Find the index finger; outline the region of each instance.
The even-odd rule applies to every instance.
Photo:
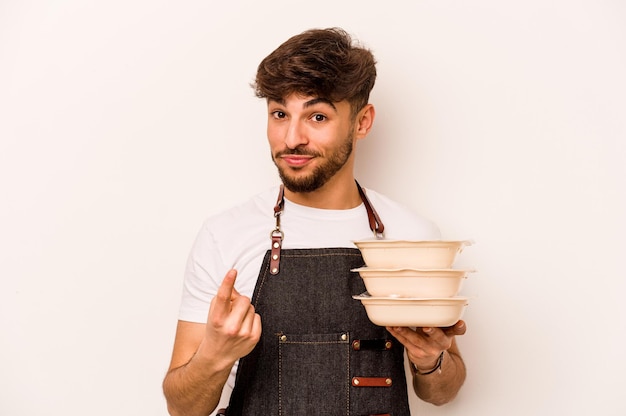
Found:
[[[237,275],[237,271],[231,268],[226,274],[216,294],[214,303],[219,312],[230,312],[230,305],[234,295],[238,295],[238,292],[234,289],[234,285]]]

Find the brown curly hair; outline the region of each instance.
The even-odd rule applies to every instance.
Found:
[[[257,97],[280,101],[292,93],[322,98],[334,102],[346,100],[350,103],[353,117],[367,104],[376,78],[376,62],[372,53],[367,49],[353,43],[351,36],[341,28],[329,28],[327,29],[311,29],[290,38],[270,54],[259,64],[255,81],[252,85]]]

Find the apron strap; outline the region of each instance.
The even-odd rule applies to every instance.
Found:
[[[284,186],[281,184],[276,204],[274,208],[274,215],[276,219],[276,224],[270,235],[271,239],[270,271],[270,274],[274,275],[278,274],[279,270],[280,258],[282,242],[284,235],[280,227],[280,216],[283,210],[284,204]]]
[[[360,195],[363,202],[367,211],[370,228],[375,234],[376,238],[380,239],[384,238],[384,226],[377,213],[371,204],[364,191],[360,185],[355,181]]]
[[[276,204],[274,208],[274,215],[276,219],[276,224],[270,235],[271,241],[270,274],[275,275],[279,273],[280,257],[280,252],[284,235],[280,227],[280,216],[284,207],[284,185],[281,183]],[[380,218],[367,197],[365,192],[356,180],[355,181],[360,197],[364,204],[368,216],[369,226],[377,239],[384,239],[384,226]]]

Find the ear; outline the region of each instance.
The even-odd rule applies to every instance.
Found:
[[[357,140],[366,137],[372,128],[375,116],[375,110],[373,104],[368,104],[362,108],[357,115],[356,119],[355,128],[355,137]]]

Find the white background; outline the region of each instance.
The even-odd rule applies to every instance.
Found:
[[[259,61],[287,37],[312,27],[342,26],[375,52],[380,74],[371,99],[378,111],[374,132],[359,146],[358,177],[362,183],[410,205],[439,224],[445,238],[473,238],[477,243],[463,252],[457,265],[476,267],[462,291],[472,297],[465,316],[469,330],[459,341],[468,367],[468,379],[456,402],[439,408],[414,400],[419,415],[626,415],[624,344],[626,310],[624,294],[626,140],[626,6],[620,1],[364,1],[270,2],[266,1],[64,0],[0,0],[0,416],[63,415],[166,415],[160,385],[170,357],[186,255],[204,218],[278,182],[265,140],[265,107],[249,88]]]

